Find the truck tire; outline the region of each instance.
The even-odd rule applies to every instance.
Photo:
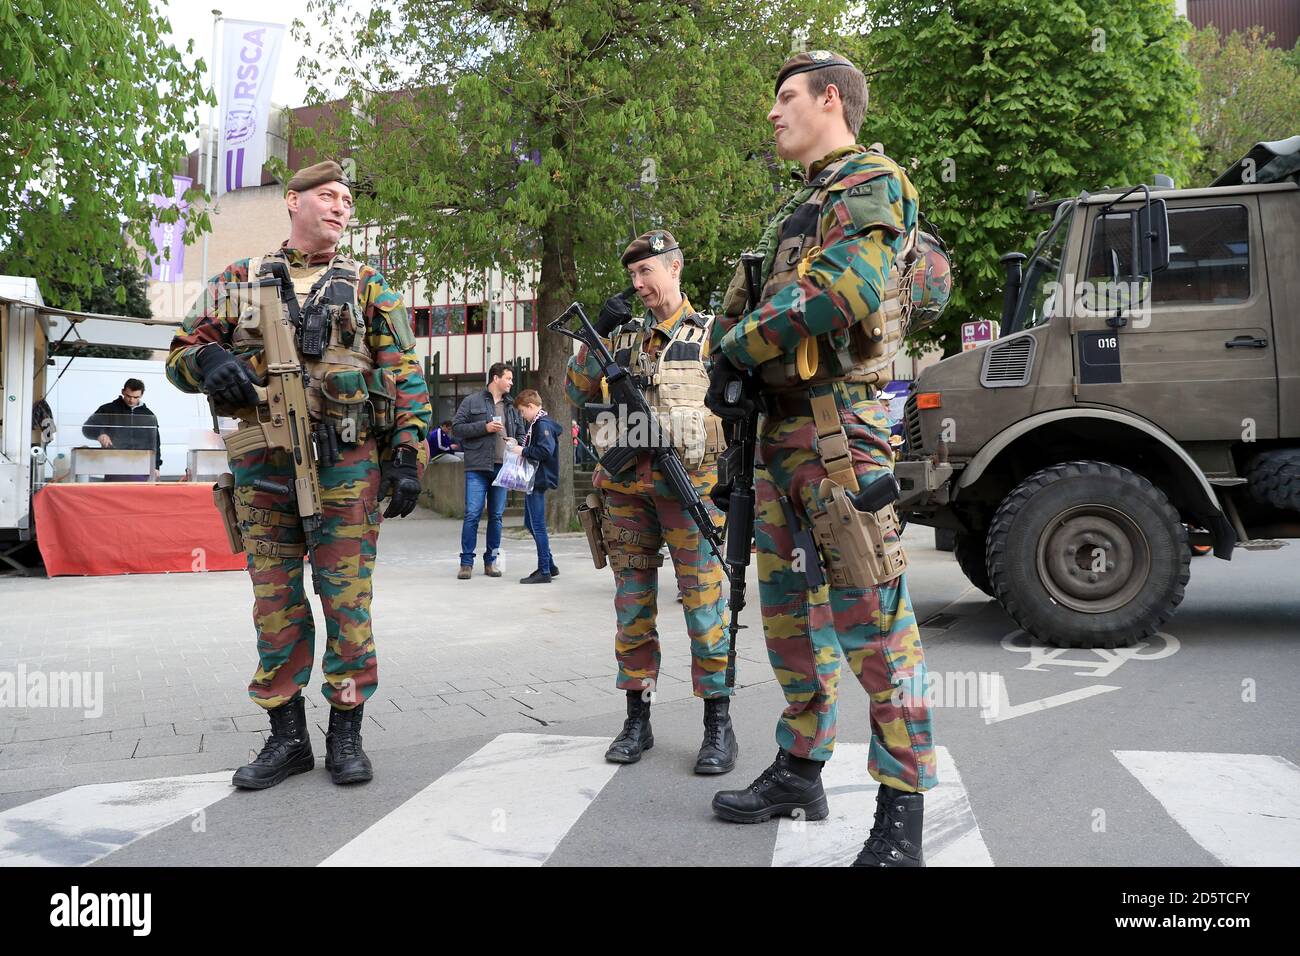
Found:
[[[1280,510],[1300,512],[1300,449],[1277,449],[1261,453],[1252,459],[1245,471],[1248,492],[1254,500]]]
[[[1050,466],[1028,477],[1003,500],[994,515],[986,540],[986,564],[995,597],[1026,633],[1059,647],[1104,648],[1130,646],[1154,634],[1183,599],[1191,562],[1185,526],[1165,495],[1146,479],[1125,468],[1101,461],[1075,461]]]
[[[986,559],[986,537],[982,534],[959,532],[955,536],[954,555],[962,571],[972,585],[991,597],[995,597],[988,573]]]

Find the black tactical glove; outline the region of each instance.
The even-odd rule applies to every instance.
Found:
[[[737,420],[746,418],[753,412],[758,398],[757,386],[754,376],[742,371],[720,352],[714,356],[709,384],[704,401],[707,408],[724,420]]]
[[[254,389],[256,379],[248,365],[220,345],[208,345],[197,352],[197,361],[202,377],[202,387],[204,392],[227,406],[238,408],[257,404],[257,395]]]
[[[410,446],[402,446],[395,450],[391,458],[382,464],[379,496],[380,500],[391,495],[392,500],[384,514],[384,518],[403,517],[409,515],[414,509],[421,490],[417,465],[418,451]]]
[[[626,297],[635,290],[629,288],[607,299],[602,306],[594,326],[597,333],[603,338],[607,338],[619,327],[632,319],[632,311]]]

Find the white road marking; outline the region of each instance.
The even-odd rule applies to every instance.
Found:
[[[70,866],[90,864],[133,842],[194,814],[234,792],[229,770],[212,773],[80,786],[0,812],[0,866]]]
[[[873,822],[878,784],[867,775],[868,744],[837,744],[833,759],[824,767],[822,779],[830,805],[830,816],[824,821],[811,822],[780,819],[772,866],[842,866],[851,863],[863,846]],[[946,747],[935,747],[939,784],[925,795],[923,849],[927,866],[994,866],[969,803],[964,785]]]
[[[1178,652],[1181,646],[1180,641],[1172,635],[1160,631],[1154,636],[1159,639],[1158,649],[1146,654],[1147,649],[1155,645],[1149,641],[1142,641],[1133,646],[1112,649],[1100,648],[1087,649],[1096,659],[1076,659],[1063,656],[1076,651],[1067,648],[1049,647],[1040,644],[1022,630],[1016,630],[1005,636],[1000,643],[1004,650],[1029,654],[1029,662],[1017,669],[1028,671],[1046,672],[1047,665],[1080,668],[1074,672],[1075,676],[1108,677],[1130,660],[1151,661],[1164,659]]]
[[[1039,699],[1028,701],[1014,705],[1010,703],[1005,680],[1001,675],[995,674],[991,676],[995,698],[991,705],[986,704],[980,713],[986,724],[993,724],[1075,702],[1112,691],[1121,690],[1119,686],[1105,685],[1093,685]]]
[[[603,759],[609,741],[604,738],[511,733],[500,735],[325,859],[320,866],[379,866],[444,865],[541,866],[619,768]]]
[[[1300,863],[1300,768],[1280,756],[1227,753],[1114,751],[1114,755],[1163,806],[1166,811],[1198,844],[1226,866],[1295,866]]]

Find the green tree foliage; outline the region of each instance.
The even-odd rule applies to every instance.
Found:
[[[712,0],[679,2],[450,0],[400,3],[347,17],[340,2],[325,0],[314,11],[330,29],[298,23],[298,32],[319,38],[317,59],[302,68],[320,102],[331,85],[362,109],[338,111],[338,130],[323,138],[304,133],[298,142],[322,149],[350,147],[357,175],[373,192],[359,209],[364,220],[383,224],[397,278],[414,271],[431,283],[482,273],[494,264],[513,273],[538,264],[539,361],[536,382],[549,408],[564,409],[564,369],[572,344],[543,326],[577,298],[591,310],[628,282],[618,257],[629,240],[652,227],[669,228],[678,239],[687,258],[687,293],[703,309],[730,277],[738,252],[753,244],[789,179],[773,156],[771,127],[764,119],[772,101],[772,76],[797,41],[789,25],[798,23],[812,38],[825,36],[840,5],[777,0],[763,5]],[[562,455],[561,493],[552,497],[556,527],[567,527],[572,509],[569,456]],[[347,63],[335,72],[322,64]]]
[[[179,52],[163,41],[168,25],[146,0],[100,0],[90,3],[8,0],[0,4],[0,229],[0,272],[37,277],[50,302],[78,309],[93,290],[110,288],[121,305],[128,289],[107,274],[132,260],[131,249],[149,249],[150,194],[171,195],[171,175],[187,152],[183,135],[198,125],[197,106],[209,101],[201,82],[202,61],[187,69]],[[188,238],[209,225],[201,212],[188,225]],[[190,200],[201,197],[201,190],[191,190]],[[165,214],[175,222],[175,209]]]
[[[1268,46],[1271,37],[1256,27],[1246,34],[1235,32],[1223,38],[1213,26],[1197,31],[1188,46],[1188,56],[1201,77],[1196,133],[1202,150],[1192,169],[1190,184],[1205,186],[1259,142],[1281,139],[1300,133],[1300,47],[1290,53]]]
[[[131,261],[119,266],[108,266],[101,269],[105,279],[104,284],[91,289],[88,293],[81,294],[55,279],[49,283],[56,295],[65,300],[77,297],[81,300],[77,310],[107,315],[122,315],[140,318],[152,318],[153,314],[149,298],[146,276]]]
[[[1191,30],[1167,0],[1015,0],[898,0],[870,5],[869,31],[845,45],[866,67],[871,83],[871,98],[861,140],[880,140],[894,159],[909,166],[925,212],[948,243],[954,264],[955,293],[942,322],[910,345],[941,344],[949,354],[959,349],[958,325],[976,318],[998,318],[1005,275],[998,263],[1000,253],[1028,247],[1049,220],[1025,209],[1027,189],[1056,196],[1150,180],[1159,172],[1183,182],[1193,147],[1190,120],[1196,77],[1181,48]]]

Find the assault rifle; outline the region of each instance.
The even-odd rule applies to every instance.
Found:
[[[624,444],[614,448],[601,457],[600,463],[610,475],[619,473],[643,451],[649,451],[655,465],[690,516],[716,557],[721,561],[722,535],[714,524],[705,505],[694,487],[677,451],[669,442],[659,440],[659,420],[628,370],[619,365],[591,323],[580,303],[575,302],[548,325],[548,329],[581,342],[596,356],[609,387],[611,406],[619,409],[624,421],[640,425],[624,431],[643,434],[647,440],[641,445]]]

